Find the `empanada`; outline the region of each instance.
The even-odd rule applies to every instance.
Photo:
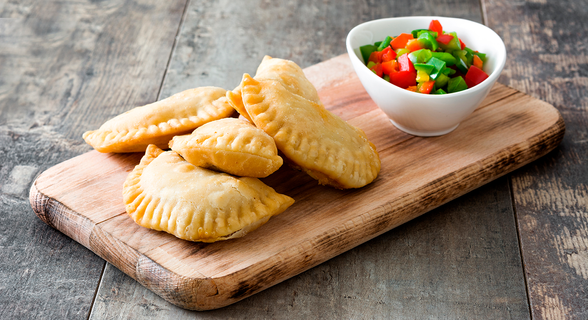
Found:
[[[303,97],[315,103],[322,105],[316,89],[312,83],[306,78],[302,69],[293,61],[270,57],[266,55],[263,59],[256,72],[254,79],[257,80],[279,80],[287,90],[295,94]]]
[[[191,135],[175,136],[169,143],[170,148],[178,153],[187,161],[197,166],[221,171],[239,176],[256,177],[261,178],[266,177],[281,167],[283,160],[279,155],[273,138],[247,121],[231,118],[227,118],[210,122],[198,128]]]
[[[295,201],[291,198],[278,193],[258,179],[249,177],[239,178],[195,166],[187,162],[174,151],[165,152],[153,145],[149,145],[140,163],[128,176],[123,187],[123,198],[127,212],[139,225],[156,230],[168,232],[182,239],[193,241],[210,242],[241,237],[262,225],[271,217],[284,211]]]
[[[306,77],[302,69],[293,61],[270,57],[266,55],[263,59],[256,72],[254,79],[259,80],[276,80],[281,82],[287,90],[318,104],[322,105],[315,87]],[[244,117],[251,122],[253,122],[247,112],[242,102],[241,93],[241,85],[232,91],[232,95],[233,107]]]
[[[350,188],[359,188],[373,181],[377,176],[380,170],[380,159],[375,147],[367,138],[363,131],[350,125],[324,108],[323,104],[318,104],[292,92],[285,87],[281,81],[271,80],[256,80],[245,74],[241,83],[242,101],[244,106],[255,125],[273,137],[279,150],[296,165],[323,184],[343,189]],[[233,104],[239,102],[233,100],[236,96],[229,91],[227,95]]]
[[[137,107],[113,118],[104,123],[98,130],[85,132],[83,136],[86,142],[101,152],[144,152],[149,144],[154,144],[162,148],[167,148],[169,142],[174,135],[186,134],[203,124],[214,120],[230,116],[234,111],[232,107],[227,101],[225,97],[226,90],[214,87],[202,87],[184,91],[173,95],[167,98],[142,107]]]

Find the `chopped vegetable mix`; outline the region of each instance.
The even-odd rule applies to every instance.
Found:
[[[428,29],[417,29],[409,33],[403,33],[395,37],[388,36],[382,41],[360,47],[360,52],[367,67],[377,75],[397,86],[414,92],[426,94],[447,94],[461,91],[476,86],[489,76],[482,70],[487,59],[485,54],[474,51],[466,46],[456,33],[444,31],[442,26],[438,20],[432,20]]]

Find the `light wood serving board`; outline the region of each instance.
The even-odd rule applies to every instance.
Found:
[[[296,204],[244,238],[210,244],[194,243],[178,239],[171,235],[143,228],[135,224],[125,212],[122,197],[122,185],[127,175],[139,161],[143,154],[103,154],[92,151],[61,163],[42,173],[31,186],[30,201],[33,209],[42,220],[88,248],[171,303],[187,309],[204,310],[219,308],[238,301],[300,273],[530,162],[544,155],[557,146],[563,138],[565,127],[562,117],[553,106],[497,83],[482,105],[454,131],[441,137],[425,138],[411,136],[396,129],[370,98],[353,72],[348,56],[343,55],[306,69],[305,73],[317,88],[323,102],[328,109],[352,124],[363,129],[379,152],[382,164],[381,172],[373,183],[361,189],[342,191],[319,185],[311,178],[286,166],[263,181],[277,190],[294,198]]]

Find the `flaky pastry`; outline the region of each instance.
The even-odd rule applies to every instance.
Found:
[[[191,241],[211,242],[241,237],[262,225],[271,217],[284,211],[295,201],[291,198],[278,193],[258,179],[249,177],[237,178],[230,175],[197,167],[187,162],[173,150],[165,152],[154,145],[150,145],[140,163],[128,176],[123,187],[123,197],[127,213],[141,226],[170,233],[179,238]]]
[[[113,118],[104,123],[98,130],[85,132],[82,136],[86,142],[100,152],[144,152],[149,144],[154,144],[162,148],[167,148],[169,141],[176,135],[186,134],[205,123],[230,116],[234,111],[225,96],[226,90],[214,87],[202,87],[184,91],[173,95],[165,99],[141,107],[137,107]]]
[[[178,153],[187,161],[197,166],[224,172],[239,176],[256,177],[261,178],[266,177],[280,168],[283,162],[279,155],[273,138],[247,121],[231,118],[227,118],[210,122],[198,128],[190,135],[175,136],[169,143],[170,148]]]
[[[342,189],[362,187],[371,182],[376,178],[380,170],[380,159],[375,147],[367,138],[363,131],[350,125],[324,108],[324,106],[292,92],[283,85],[282,81],[274,80],[255,80],[245,73],[241,85],[241,96],[236,95],[229,91],[227,95],[232,104],[242,102],[254,124],[274,138],[278,148],[288,159],[322,184],[329,185]]]
[[[303,70],[293,61],[271,57],[266,55],[258,67],[254,79],[259,80],[273,80],[280,81],[288,91],[307,99],[318,104],[322,105],[316,89],[305,76]],[[247,112],[242,102],[241,93],[241,84],[230,93],[232,95],[233,107],[244,117],[251,122],[253,122]]]

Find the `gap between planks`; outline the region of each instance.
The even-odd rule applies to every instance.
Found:
[[[157,95],[157,100],[161,100],[161,95],[162,89],[166,80],[168,71],[172,58],[177,46],[177,41],[179,37],[180,32],[184,23],[187,12],[187,9],[189,5],[190,1],[191,0],[186,0],[182,14],[174,39],[166,65]]]
[[[533,314],[531,306],[531,301],[529,288],[526,270],[523,253],[522,242],[519,227],[519,221],[517,211],[514,200],[515,200],[514,192],[513,189],[511,176],[509,172],[507,179],[512,210],[514,217],[515,221],[514,221],[517,238],[518,245],[522,271],[523,273],[523,277],[525,287],[525,291],[530,319],[533,320]]]
[[[190,3],[190,0],[186,0],[183,10],[174,39],[166,65],[164,70],[162,79],[158,91],[157,96],[157,100],[161,100],[161,94],[165,81],[167,77],[169,67],[174,53],[177,47],[178,38],[186,17],[188,7]],[[108,263],[105,259],[104,262],[98,283],[97,284],[88,314],[86,319],[89,320],[91,316],[94,311],[95,302],[98,296],[98,293],[102,284],[104,276],[106,269],[106,265]],[[127,212],[124,212],[120,214],[107,219],[103,223],[111,219],[119,216]],[[95,224],[94,228],[95,227],[102,222]]]

